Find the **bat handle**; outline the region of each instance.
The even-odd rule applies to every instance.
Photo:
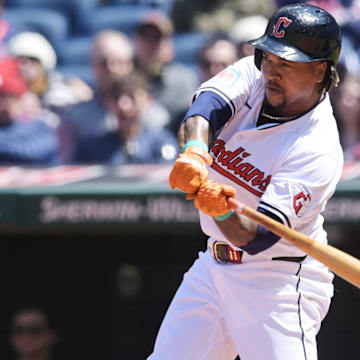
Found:
[[[230,197],[227,199],[229,207],[237,212],[241,214],[243,211],[245,207],[246,206],[235,199],[231,197]]]

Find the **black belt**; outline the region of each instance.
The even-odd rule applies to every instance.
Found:
[[[222,263],[230,263],[241,264],[242,262],[243,251],[235,250],[227,244],[222,242],[215,241],[213,244],[213,253],[215,258],[217,262]],[[284,261],[300,263],[306,258],[306,255],[301,257],[273,257],[272,260],[277,261]]]

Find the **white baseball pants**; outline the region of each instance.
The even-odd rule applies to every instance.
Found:
[[[319,331],[321,322],[328,310],[333,292],[332,281],[333,275],[323,266],[309,257],[301,264],[283,261],[260,260],[241,264],[220,264],[216,262],[210,248],[204,253],[200,252],[198,258],[185,276],[168,310],[158,333],[153,353],[149,356],[147,360],[234,360],[239,353],[241,360],[317,360],[316,335]]]

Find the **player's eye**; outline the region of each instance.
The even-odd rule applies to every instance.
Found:
[[[270,62],[270,58],[265,54],[263,54],[263,60],[269,63]]]

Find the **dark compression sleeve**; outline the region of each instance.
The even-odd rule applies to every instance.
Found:
[[[226,103],[224,99],[215,93],[210,91],[207,91],[202,93],[196,98],[184,117],[184,121],[185,120],[190,117],[198,115],[202,116],[210,122],[211,130],[215,133],[222,128],[232,115],[230,106]]]
[[[250,255],[254,255],[263,251],[269,248],[273,245],[280,240],[280,236],[273,233],[261,225],[258,225],[257,232],[254,239],[249,243],[246,246],[242,246],[241,249],[245,251]],[[277,221],[282,222],[282,221],[279,217],[272,213],[267,211],[260,207],[258,207],[257,211],[261,212]]]

